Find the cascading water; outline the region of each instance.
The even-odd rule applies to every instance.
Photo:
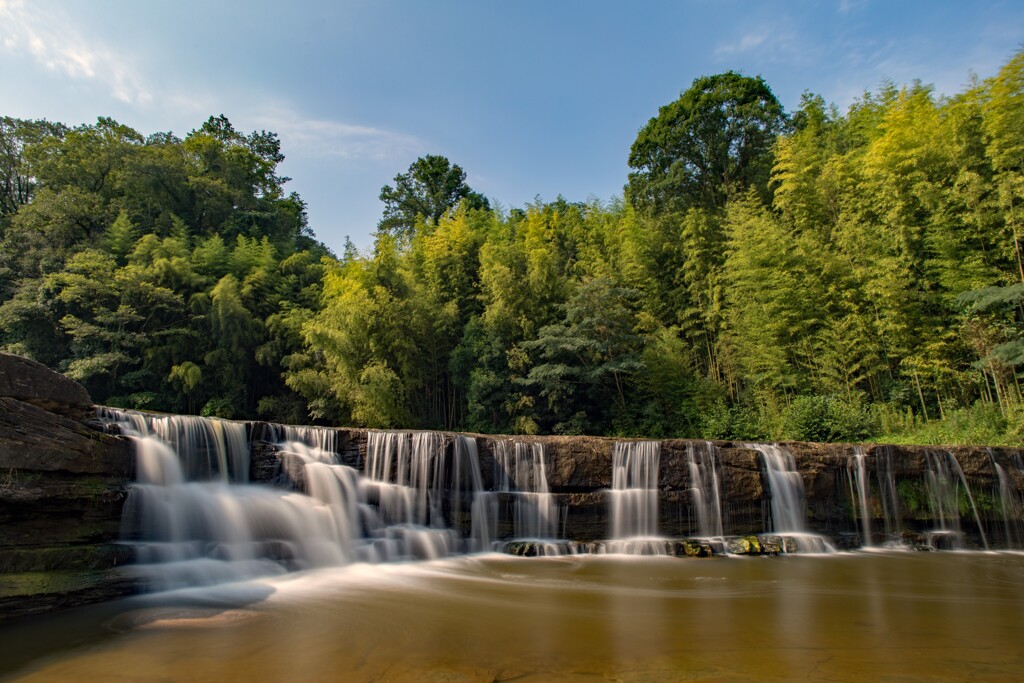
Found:
[[[886,544],[900,544],[900,540],[903,530],[900,512],[900,505],[896,480],[893,450],[891,446],[879,446],[875,449],[878,477],[878,487],[883,519]]]
[[[724,536],[720,488],[715,462],[716,456],[715,445],[709,442],[687,444],[687,462],[691,485],[690,494],[698,525],[698,532],[701,537],[719,539]]]
[[[488,536],[464,538],[462,532],[490,529],[486,509],[474,520],[469,509],[484,489],[474,439],[460,435],[448,440],[438,433],[369,432],[364,472],[337,462],[337,430],[312,427],[268,426],[283,467],[301,483],[305,493],[247,485],[250,443],[246,440],[248,424],[190,416],[163,416],[101,408],[100,418],[117,422],[136,443],[138,479],[130,491],[123,518],[123,536],[136,547],[136,571],[148,587],[157,590],[235,580],[305,568],[345,564],[356,561],[375,562],[433,558],[490,547]]]
[[[186,415],[165,415],[149,414],[112,408],[100,407],[97,416],[103,420],[125,424],[138,436],[157,436],[178,455],[184,474],[190,479],[218,479],[223,482],[246,482],[249,478],[249,447],[245,423]]]
[[[475,525],[462,523],[466,513],[462,496],[465,489],[474,497],[483,488],[474,439],[461,436],[455,438],[449,459],[443,435],[432,432],[369,432],[367,454],[361,487],[370,512],[369,531],[373,552],[367,559],[378,561],[391,561],[416,558],[432,559],[479,548],[483,541],[476,539],[463,540],[459,529]]]
[[[345,538],[325,514],[323,502],[313,497],[261,487],[188,479],[176,452],[157,436],[135,434],[138,468],[137,482],[130,490],[123,517],[124,536],[136,546],[136,571],[148,588],[160,590],[243,579],[282,572],[288,569],[341,564],[347,560]]]
[[[298,442],[327,453],[337,453],[337,430],[313,426],[300,426],[277,424],[265,424],[270,431],[269,441],[273,443],[293,443]]]
[[[646,555],[668,553],[666,539],[658,537],[658,526],[660,442],[652,441],[617,442],[613,449],[613,464],[611,498],[611,539],[604,544],[608,552]]]
[[[933,516],[938,524],[938,529],[930,533],[931,543],[958,548],[965,547],[960,515],[961,492],[965,497],[974,518],[983,547],[988,550],[988,543],[984,528],[981,522],[976,503],[963,471],[954,454],[948,451],[929,451],[925,453],[928,470],[926,474],[926,487]]]
[[[805,525],[806,515],[806,499],[802,476],[797,470],[793,454],[787,449],[779,445],[759,444],[745,444],[746,447],[756,450],[762,455],[770,497],[770,507],[773,533],[793,538],[800,550],[819,553],[826,552],[834,552],[834,548],[824,537],[808,532]]]
[[[850,479],[858,511],[862,537],[861,541],[863,547],[870,548],[874,546],[871,529],[872,512],[869,503],[869,483],[866,464],[867,452],[864,447],[855,446],[853,457],[848,467],[850,471]]]
[[[543,443],[502,440],[494,443],[494,492],[481,492],[474,507],[474,520],[489,520],[491,527],[485,538],[492,539],[500,536],[516,541],[529,540],[535,554],[564,554],[564,544],[554,541],[558,536],[558,510],[549,488],[546,471],[546,448]],[[478,531],[473,537],[484,537]]]
[[[989,455],[998,480],[998,491],[999,507],[1003,520],[1004,546],[1009,549],[1020,549],[1024,540],[1024,521],[1021,513],[1023,508],[1020,493],[1013,484],[1009,475],[1005,468],[997,462],[993,449],[988,449]],[[1021,470],[1020,456],[1018,454],[1015,464],[1017,471]]]

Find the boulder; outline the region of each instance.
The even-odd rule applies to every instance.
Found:
[[[0,620],[110,599],[134,590],[132,581],[119,568],[132,559],[131,547],[119,544],[121,514],[134,473],[134,454],[129,440],[95,427],[87,419],[94,411],[86,389],[40,364],[20,357],[0,353]]]
[[[91,411],[93,403],[87,391],[81,385],[35,361],[19,356],[0,352],[0,397],[10,397],[36,406],[51,412],[78,417],[83,417]]]
[[[106,475],[128,478],[133,477],[134,457],[130,444],[125,439],[92,429],[84,423],[43,409],[36,404],[9,397],[0,397],[0,471],[66,472],[70,473]]]

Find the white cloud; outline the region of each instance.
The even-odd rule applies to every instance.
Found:
[[[715,55],[722,56],[749,52],[762,45],[767,39],[767,32],[757,32],[749,33],[743,36],[737,41],[730,43],[721,44],[715,48]]]
[[[278,107],[253,118],[254,125],[278,133],[286,153],[299,153],[303,156],[333,157],[350,160],[390,161],[424,153],[425,146],[420,140],[413,136],[368,126],[351,124],[335,120],[308,118],[296,113],[287,107]]]
[[[102,85],[114,99],[127,103],[146,103],[152,99],[139,78],[128,65],[126,55],[119,55],[102,43],[86,38],[73,25],[70,19],[55,7],[47,7],[44,12],[39,6],[26,3],[22,0],[0,0],[0,41],[6,50],[29,57],[48,70],[62,74],[70,80],[93,82]]]
[[[803,64],[812,59],[817,51],[816,46],[803,40],[792,28],[778,23],[763,25],[742,35],[736,40],[720,43],[714,50],[715,57],[722,59],[732,59],[751,57],[761,62],[781,62],[793,65]]]
[[[839,13],[844,16],[864,9],[868,4],[867,0],[840,0],[837,8]]]

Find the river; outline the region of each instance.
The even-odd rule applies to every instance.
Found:
[[[681,558],[594,556],[519,558],[487,553],[422,563],[358,564],[210,587],[153,594],[0,627],[0,679],[25,682],[156,681],[517,681],[865,681],[1019,681],[1024,670],[1024,554],[1002,552],[861,552],[816,556]]]

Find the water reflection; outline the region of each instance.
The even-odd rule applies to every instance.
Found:
[[[0,629],[0,641],[7,652],[19,652],[45,638],[50,652],[0,660],[11,681],[148,681],[303,680],[307,681],[788,680],[861,681],[867,677],[906,680],[1017,680],[1024,657],[1024,556],[974,553],[872,553],[816,557],[681,559],[661,557],[628,558],[605,556],[524,559],[490,555],[419,564],[357,565],[202,590],[159,595]]]

